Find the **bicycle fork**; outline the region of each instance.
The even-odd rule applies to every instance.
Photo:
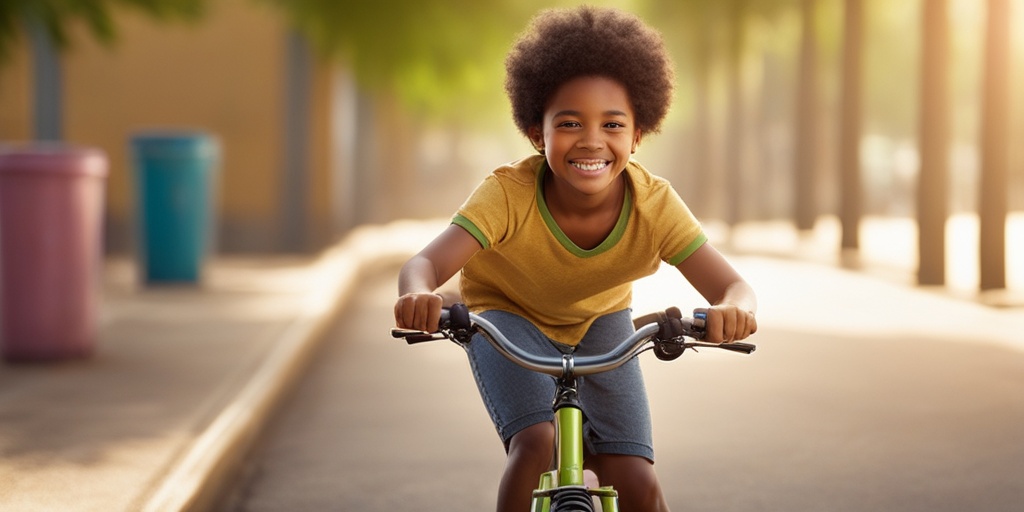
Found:
[[[538,489],[534,491],[530,512],[551,512],[553,502],[556,507],[555,512],[562,510],[593,510],[592,497],[599,497],[602,512],[618,512],[617,493],[612,487],[606,486],[595,489],[588,489],[584,483],[583,462],[583,414],[579,404],[574,378],[559,380],[559,390],[555,400],[556,454],[555,469],[541,475]]]

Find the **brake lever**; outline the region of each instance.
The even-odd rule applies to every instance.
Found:
[[[748,343],[742,342],[712,343],[713,342],[688,342],[684,345],[698,353],[697,347],[717,348],[746,354],[750,354],[756,350],[756,345]]]
[[[395,328],[391,328],[390,332],[393,338],[401,338],[409,336],[431,334],[424,331],[408,329]]]
[[[391,336],[395,338],[405,338],[406,342],[412,344],[447,339],[447,336],[440,332],[436,333],[431,333],[423,331],[397,328],[391,328]]]

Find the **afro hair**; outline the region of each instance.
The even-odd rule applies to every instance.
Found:
[[[654,133],[658,131],[671,103],[674,77],[671,61],[659,33],[646,25],[636,16],[614,9],[581,6],[573,9],[552,9],[542,11],[533,18],[528,28],[514,44],[506,59],[506,75],[505,88],[510,100],[515,124],[522,133],[527,134],[529,129],[541,124],[547,103],[561,85],[572,79],[583,76],[599,76],[615,80],[625,87],[633,107],[637,126],[643,133]]]

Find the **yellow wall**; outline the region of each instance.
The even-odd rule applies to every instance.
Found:
[[[282,169],[284,162],[284,141],[287,28],[279,12],[247,0],[223,0],[209,3],[207,16],[195,24],[158,23],[135,13],[119,13],[116,17],[120,37],[111,49],[94,42],[84,29],[72,32],[73,49],[62,58],[64,96],[63,131],[65,141],[100,147],[108,153],[111,166],[108,182],[108,249],[120,250],[130,248],[135,204],[127,144],[132,134],[145,129],[200,129],[219,136],[223,153],[218,216],[221,223],[220,248],[228,250],[272,250],[279,249]],[[329,73],[318,69],[313,78],[310,155],[312,193],[306,208],[312,231],[321,245],[329,230],[327,196],[328,128],[323,106],[329,100]],[[0,140],[25,140],[32,136],[30,73],[27,52],[19,47],[13,60],[0,69]]]
[[[31,116],[30,65],[27,48],[21,47],[12,50],[9,61],[0,63],[0,110],[0,141],[23,141],[31,138]]]

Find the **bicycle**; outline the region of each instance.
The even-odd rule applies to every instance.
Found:
[[[695,310],[693,318],[683,317],[678,308],[645,315],[634,320],[636,331],[607,354],[575,357],[571,353],[556,357],[531,354],[513,344],[489,321],[469,311],[462,303],[443,310],[439,330],[435,333],[392,328],[392,337],[405,339],[410,344],[447,339],[464,348],[471,342],[474,334],[479,333],[502,355],[524,368],[549,375],[556,379],[556,390],[553,405],[555,416],[555,440],[553,469],[541,475],[538,487],[533,493],[531,512],[593,512],[595,498],[600,503],[602,512],[618,512],[617,492],[610,486],[590,488],[584,483],[583,460],[583,416],[577,388],[577,377],[613,370],[642,353],[651,349],[660,360],[672,361],[688,350],[696,352],[698,348],[718,348],[749,354],[757,348],[754,344],[739,342],[717,344],[703,341],[706,310]]]

